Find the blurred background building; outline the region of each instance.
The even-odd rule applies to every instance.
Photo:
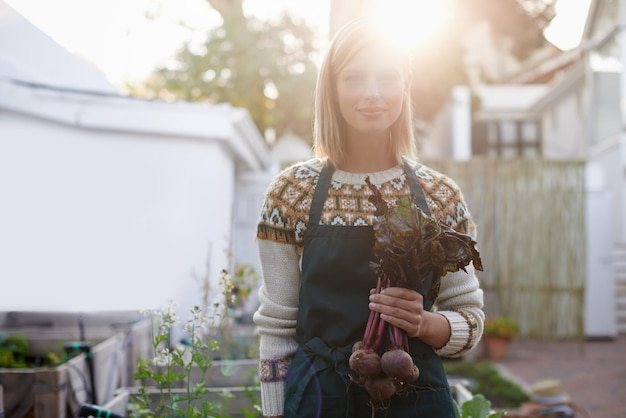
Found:
[[[310,140],[308,120],[273,131],[258,123],[259,113],[255,107],[244,108],[237,100],[195,103],[190,100],[165,100],[161,97],[140,98],[124,94],[91,65],[67,51],[0,0],[0,301],[2,309],[65,309],[76,310],[153,307],[172,297],[185,306],[197,299],[198,285],[192,278],[207,277],[215,283],[221,269],[244,263],[259,269],[253,237],[264,190],[280,168],[312,156]],[[577,276],[571,298],[555,309],[563,316],[572,315],[586,337],[611,337],[626,330],[626,109],[625,37],[626,0],[590,0],[580,46],[564,51],[547,42],[520,59],[505,40],[495,41],[493,20],[472,25],[464,34],[465,45],[459,58],[456,50],[435,52],[458,57],[467,72],[463,83],[455,83],[447,93],[418,102],[418,115],[429,115],[428,126],[418,132],[421,156],[426,162],[445,160],[478,165],[568,161],[581,174],[579,208],[564,208],[562,223],[580,232],[557,263],[572,264]],[[345,21],[382,4],[373,0],[331,0],[328,24],[330,35]],[[487,271],[485,282],[500,299],[509,282]],[[499,263],[498,252],[516,242],[488,241],[486,256]],[[266,82],[263,100],[279,103],[278,85]],[[417,89],[432,87],[427,73],[417,73]],[[502,214],[488,212],[475,214],[486,224]],[[444,104],[436,112],[423,105],[439,100]],[[552,292],[565,285],[543,278]],[[560,336],[571,336],[579,332],[566,325]],[[552,196],[532,194],[548,207]],[[312,105],[310,96],[299,97],[304,107]],[[542,331],[525,330],[530,335],[544,335]]]

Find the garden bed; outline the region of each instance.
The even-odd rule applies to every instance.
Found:
[[[444,360],[444,367],[450,379],[460,378],[465,379],[468,383],[468,389],[474,394],[483,394],[491,403],[493,408],[501,410],[518,408],[521,404],[529,400],[528,394],[515,383],[503,377],[491,363],[482,361],[468,361],[461,359],[456,360]]]
[[[4,415],[12,418],[33,417],[38,418],[47,417],[64,418],[73,416],[83,402],[106,402],[113,398],[116,389],[135,384],[133,377],[139,357],[147,355],[150,345],[151,324],[138,312],[75,313],[47,312],[0,312],[0,340],[25,341],[28,351],[27,361],[13,364],[5,360],[6,368],[0,368],[0,384],[3,388]],[[41,360],[51,356],[58,361],[52,365],[45,365]]]

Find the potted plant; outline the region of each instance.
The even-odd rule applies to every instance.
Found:
[[[504,316],[498,317],[487,317],[484,323],[483,338],[486,355],[491,360],[498,361],[504,359],[508,351],[508,347],[511,341],[519,335],[520,330],[518,322],[512,318]]]

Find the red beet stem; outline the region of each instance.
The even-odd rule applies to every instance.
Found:
[[[401,329],[393,325],[389,325],[390,329],[390,343],[392,348],[401,349],[406,351],[408,340],[405,332]]]
[[[372,349],[378,352],[382,344],[385,334],[385,330],[387,326],[387,325],[386,321],[385,321],[378,319],[378,326],[375,335],[375,339],[373,344]],[[380,315],[378,315],[379,319]]]
[[[369,349],[373,348],[372,347],[374,336],[374,330],[379,320],[379,316],[377,312],[372,310],[370,313],[367,323],[366,328],[363,339],[363,348]]]
[[[376,347],[376,343],[377,337],[376,333],[379,327],[379,322],[385,322],[380,320],[380,314],[375,311],[371,311],[367,322],[365,331],[363,339],[363,348],[370,349],[377,351]],[[382,289],[382,278],[378,276],[376,289],[376,293],[380,293]]]

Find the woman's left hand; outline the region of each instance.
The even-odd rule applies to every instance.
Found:
[[[418,337],[426,343],[436,348],[441,348],[447,343],[451,334],[451,327],[446,317],[437,313],[424,310],[423,297],[420,293],[412,289],[397,287],[390,287],[377,294],[375,289],[370,290],[370,309],[380,313],[383,320],[405,331],[408,337]]]
[[[423,296],[418,292],[412,289],[397,287],[388,287],[378,294],[373,289],[370,293],[370,309],[379,312],[383,320],[405,331],[409,337],[419,337],[421,334],[424,318]]]

